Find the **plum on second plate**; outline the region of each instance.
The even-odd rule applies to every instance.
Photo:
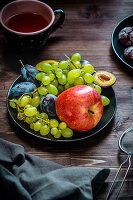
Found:
[[[48,95],[42,96],[40,103],[40,107],[42,111],[42,112],[46,112],[49,116],[54,117],[56,116],[55,103],[55,102],[57,98],[56,96],[51,94],[46,94]]]
[[[129,46],[133,45],[133,27],[126,27],[122,29],[119,34],[119,38],[120,42],[124,44],[125,46]]]
[[[131,47],[126,48],[124,52],[124,57],[125,55],[126,59],[132,62],[133,62],[133,46],[129,46]]]
[[[25,67],[22,67],[21,71],[23,79],[23,80],[33,82],[35,82],[36,76],[39,72],[36,68],[30,65],[26,64],[26,65],[23,66]]]
[[[25,93],[29,93],[33,91],[36,87],[36,85],[34,83],[30,82],[19,82],[21,83],[17,83],[14,87],[11,88],[9,96],[12,97],[16,97],[20,96]]]

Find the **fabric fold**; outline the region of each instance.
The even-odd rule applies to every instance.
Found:
[[[83,167],[65,167],[61,165],[44,159],[30,154],[24,153],[24,149],[22,146],[0,139],[0,187],[2,190],[2,195],[4,200],[32,200],[30,199],[37,200],[92,200],[99,191],[104,183],[105,179],[109,176],[109,169],[105,169],[89,170]]]

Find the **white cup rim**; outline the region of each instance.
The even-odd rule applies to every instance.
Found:
[[[26,35],[24,36],[36,35],[43,32],[47,30],[51,27],[54,22],[55,16],[52,8],[47,4],[38,0],[16,0],[18,1],[14,1],[7,4],[1,9],[0,14],[0,22],[3,27],[10,32],[11,32],[18,35]],[[44,28],[34,32],[29,32],[27,33],[15,31],[16,30],[11,29],[4,24],[2,20],[2,15],[5,9],[7,9],[7,7],[15,3],[15,4],[21,2],[29,2],[27,1],[32,2],[38,2],[38,3],[43,5],[41,6],[45,6],[48,10],[49,9],[52,15],[52,18],[49,24]]]

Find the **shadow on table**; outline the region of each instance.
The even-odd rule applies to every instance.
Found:
[[[29,64],[34,66],[39,62],[43,60],[47,60],[52,58],[50,57],[46,57],[47,47],[48,46],[54,45],[54,43],[56,43],[61,40],[62,40],[61,37],[50,37],[44,46],[38,50],[36,49],[28,49],[30,50],[18,48],[14,46],[11,46],[10,43],[7,42],[3,36],[3,41],[1,41],[1,56],[2,62],[5,66],[4,71],[12,72],[16,72],[20,74],[20,72],[22,65],[20,64],[20,60],[21,60],[23,64]]]

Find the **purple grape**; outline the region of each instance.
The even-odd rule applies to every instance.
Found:
[[[40,107],[42,111],[42,112],[46,112],[50,117],[55,117],[56,116],[55,103],[55,102],[57,98],[56,96],[51,94],[48,94],[44,96],[41,98],[40,105]]]

